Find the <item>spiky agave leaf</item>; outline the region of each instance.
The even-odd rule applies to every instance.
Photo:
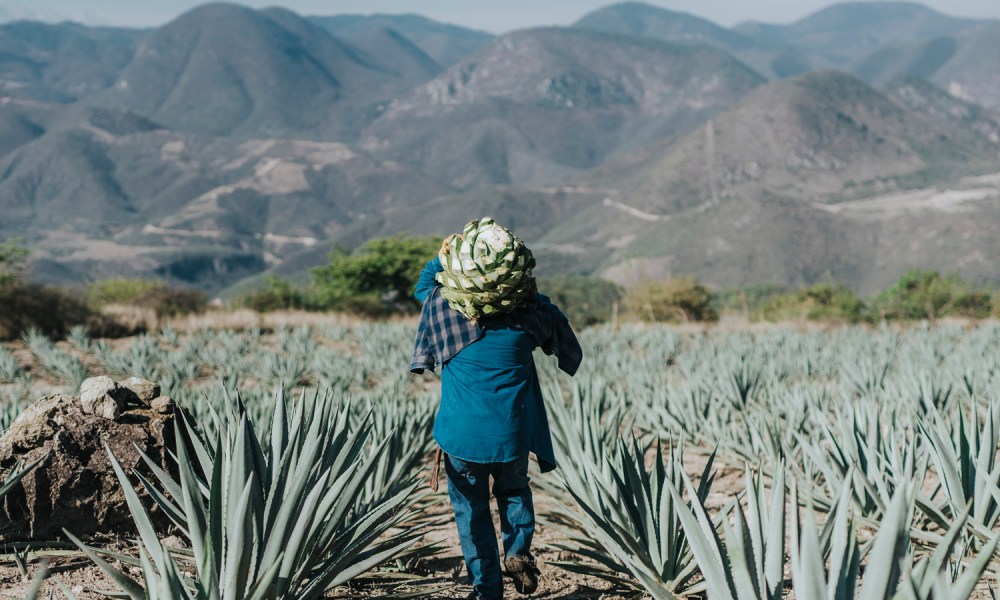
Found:
[[[652,468],[647,468],[645,462],[645,447],[633,438],[630,443],[620,439],[615,454],[604,459],[612,468],[606,470],[610,480],[579,494],[569,483],[572,479],[564,479],[566,490],[574,499],[579,510],[564,506],[566,513],[574,514],[592,542],[588,543],[576,538],[573,543],[556,545],[559,549],[567,550],[591,559],[594,563],[559,562],[554,564],[568,570],[598,576],[613,582],[642,588],[657,599],[674,599],[676,593],[697,591],[693,579],[695,568],[685,531],[677,518],[674,492],[683,485],[683,470],[679,450],[668,448],[666,454],[658,443]],[[713,454],[707,462],[697,494],[703,500],[707,497],[712,483]],[[583,455],[582,462],[562,467],[579,474],[601,472],[601,468]],[[628,573],[638,581],[638,586],[622,576]]]
[[[786,493],[782,469],[778,469],[779,476],[773,484],[770,506],[766,503],[761,482],[747,471],[746,493],[750,514],[749,520],[737,501],[728,508],[734,517],[732,525],[725,513],[720,515],[718,527],[710,516],[704,502],[686,474],[682,474],[691,504],[684,503],[680,490],[670,488],[678,518],[687,535],[696,561],[707,584],[708,597],[713,600],[776,600],[781,598],[783,587],[783,570],[785,543],[785,505]]]
[[[418,540],[421,531],[393,531],[406,516],[415,485],[411,484],[359,513],[352,513],[358,491],[375,468],[387,446],[386,438],[367,451],[370,424],[366,418],[358,428],[349,428],[349,406],[339,404],[326,395],[304,396],[288,415],[283,396],[277,394],[275,414],[266,438],[261,439],[238,401],[231,410],[235,413],[220,421],[215,442],[207,442],[182,419],[175,422],[178,440],[191,440],[192,451],[183,443],[177,447],[179,482],[161,470],[154,470],[154,481],[143,481],[148,488],[161,487],[169,492],[153,495],[153,500],[181,524],[191,547],[198,576],[191,589],[201,598],[232,600],[247,598],[292,599],[319,598],[329,589],[400,554]],[[140,532],[143,547],[152,561],[142,569],[148,579],[146,589],[121,574],[111,575],[133,598],[161,586],[175,569],[170,557],[159,546],[154,530],[124,471],[113,460]]]

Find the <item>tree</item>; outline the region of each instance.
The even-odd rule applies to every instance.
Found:
[[[305,293],[292,282],[273,275],[269,275],[264,278],[260,288],[245,295],[240,301],[242,305],[259,312],[263,312],[292,309],[304,309],[309,308]]]
[[[990,316],[992,299],[990,293],[978,289],[972,284],[953,274],[943,275],[934,271],[912,270],[905,274],[892,286],[876,296],[874,305],[884,319],[904,319],[911,320],[934,319],[947,316],[953,316],[971,318],[985,318]]]
[[[566,315],[575,327],[584,327],[604,322],[610,318],[613,310],[614,303],[622,297],[622,289],[612,282],[594,277],[578,276],[561,276],[547,279],[540,279],[538,283],[539,291],[548,296]]]
[[[686,276],[658,282],[646,282],[628,291],[624,299],[624,306],[629,313],[640,320],[671,322],[718,321],[718,314],[712,306],[712,292],[698,281],[695,276]]]
[[[417,278],[426,262],[437,254],[441,243],[440,239],[398,235],[393,237],[375,239],[365,243],[353,255],[339,249],[331,253],[329,265],[312,270],[312,279],[318,303],[325,308],[370,308],[378,304],[388,304],[411,309],[419,309],[419,304],[412,296]]]
[[[29,250],[25,247],[17,240],[9,240],[0,244],[0,286],[7,286],[19,281],[25,272]]]
[[[789,293],[781,294],[773,297],[761,308],[761,314],[766,320],[773,321],[805,319],[816,321],[833,321],[857,323],[865,317],[865,304],[851,289],[840,283],[820,283]]]

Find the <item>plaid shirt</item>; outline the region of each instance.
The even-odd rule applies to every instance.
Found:
[[[545,295],[537,294],[535,300],[508,314],[492,316],[484,320],[485,324],[471,320],[452,308],[435,287],[424,300],[410,368],[413,373],[423,373],[425,369],[434,370],[437,366],[445,363],[467,346],[480,339],[487,327],[506,326],[522,330],[531,335],[546,354],[557,356],[559,368],[570,375],[574,375],[582,361],[582,349],[567,319]]]

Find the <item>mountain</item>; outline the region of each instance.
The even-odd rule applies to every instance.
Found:
[[[597,269],[606,276],[630,284],[643,278],[695,273],[713,285],[724,287],[756,282],[809,284],[832,276],[869,293],[889,283],[905,269],[925,265],[960,265],[970,275],[995,278],[984,247],[1000,250],[1000,241],[983,244],[999,219],[1000,181],[994,174],[1000,156],[998,122],[988,112],[953,98],[925,82],[900,81],[884,94],[843,73],[824,72],[770,84],[750,93],[741,103],[679,140],[653,147],[593,171],[582,188],[603,192],[606,199],[583,209],[553,229],[544,241],[567,250],[580,268]],[[939,238],[946,222],[950,236],[966,236],[950,250]],[[911,230],[910,244],[902,236]]]
[[[0,26],[0,238],[23,237],[32,248],[35,273],[51,282],[75,283],[102,276],[160,276],[214,292],[265,272],[291,274],[323,262],[332,246],[354,247],[369,239],[401,232],[440,236],[489,213],[525,236],[540,259],[539,274],[596,273],[620,281],[694,273],[716,288],[755,282],[803,284],[836,277],[867,293],[889,283],[910,267],[937,268],[995,282],[994,256],[1000,255],[1000,118],[993,108],[1000,61],[996,23],[952,19],[915,5],[883,4],[835,6],[791,26],[742,26],[735,31],[683,14],[630,2],[595,11],[571,28],[540,28],[493,36],[410,16],[304,18],[283,9],[256,10],[229,4],[204,5],[153,31],[136,31],[28,23]],[[850,68],[868,81],[822,69],[828,65]]]
[[[420,169],[461,189],[493,184],[544,185],[565,180],[606,161],[610,156],[687,130],[736,102],[743,94],[762,83],[762,78],[725,53],[708,47],[692,47],[580,30],[550,28],[521,31],[503,36],[432,80],[394,99],[366,132],[362,143],[380,155],[416,164]]]
[[[44,134],[44,128],[32,112],[17,105],[7,104],[0,106],[0,157],[37,138]]]
[[[318,26],[282,8],[257,11],[230,4],[210,4],[192,10],[153,32],[144,40],[114,86],[96,101],[102,106],[133,111],[175,129],[217,135],[322,138],[350,136],[366,120],[369,107],[381,98],[390,96],[414,84],[410,76],[367,59],[365,55]]]
[[[850,67],[853,73],[872,83],[883,83],[902,76],[925,78],[961,98],[995,109],[1000,109],[1000,21],[984,24],[948,35],[921,42],[877,50]]]
[[[745,23],[734,27],[734,31],[756,40],[767,43],[777,43],[809,50],[822,56],[835,65],[845,65],[876,49],[931,39],[975,26],[976,20],[950,17],[919,4],[903,2],[849,2],[832,5],[790,25],[772,25],[757,23]]]
[[[794,76],[812,70],[829,66],[829,62],[812,54],[808,48],[796,48],[773,40],[753,38],[693,15],[639,2],[625,2],[599,9],[586,15],[572,26],[576,28],[615,34],[635,36],[688,45],[706,45],[725,50],[763,76],[770,79]]]
[[[687,13],[679,12],[639,2],[625,2],[598,9],[586,15],[576,22],[572,27],[616,34],[645,37],[678,43],[693,44],[702,44],[732,50],[750,47],[754,42],[745,36],[707,20]]]
[[[87,27],[71,23],[53,25],[28,21],[0,25],[0,97],[62,103],[70,103],[105,89],[113,84],[121,70],[127,65],[145,32],[138,30]]]
[[[931,128],[938,131],[949,131],[951,137],[964,147],[990,150],[1000,143],[1000,114],[952,95],[923,79],[912,77],[904,77],[891,81],[883,87],[884,91],[891,99],[912,111],[921,119],[932,123]]]
[[[338,238],[357,223],[379,216],[386,206],[401,208],[448,194],[452,190],[401,164],[379,160],[341,143],[266,139],[231,139],[171,131],[133,113],[76,106],[72,115],[65,110],[49,115],[43,132],[0,157],[0,239],[19,235],[29,242],[42,272],[62,282],[111,275],[147,276],[156,274],[214,291],[325,241]]]
[[[403,89],[427,82],[442,72],[445,68],[406,37],[394,29],[384,28],[367,31],[363,34],[351,37],[350,42],[366,62],[381,65],[397,77]]]
[[[914,187],[937,178],[979,173],[995,165],[999,144],[972,132],[973,125],[923,114],[848,75],[834,71],[809,74],[764,86],[748,94],[738,105],[677,142],[645,151],[648,158],[634,166],[608,165],[596,172],[609,174],[600,181],[615,181],[630,206],[662,216],[721,202],[740,196],[772,196],[817,203],[829,203]]]
[[[459,26],[442,23],[417,15],[391,15],[377,14],[368,16],[358,15],[319,16],[309,17],[309,20],[325,28],[338,37],[355,44],[365,45],[368,36],[374,32],[389,30],[396,33],[418,47],[438,64],[445,68],[450,67],[495,38],[492,34]]]

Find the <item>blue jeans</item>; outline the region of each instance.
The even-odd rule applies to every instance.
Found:
[[[493,477],[492,493],[496,497],[500,516],[502,539],[505,556],[529,555],[535,524],[532,496],[527,474],[528,457],[506,463],[471,463],[446,455],[445,462],[450,497],[454,512],[460,541],[468,573],[475,592],[484,600],[500,600],[503,596],[503,583],[496,536],[489,504],[490,491],[488,478]]]

